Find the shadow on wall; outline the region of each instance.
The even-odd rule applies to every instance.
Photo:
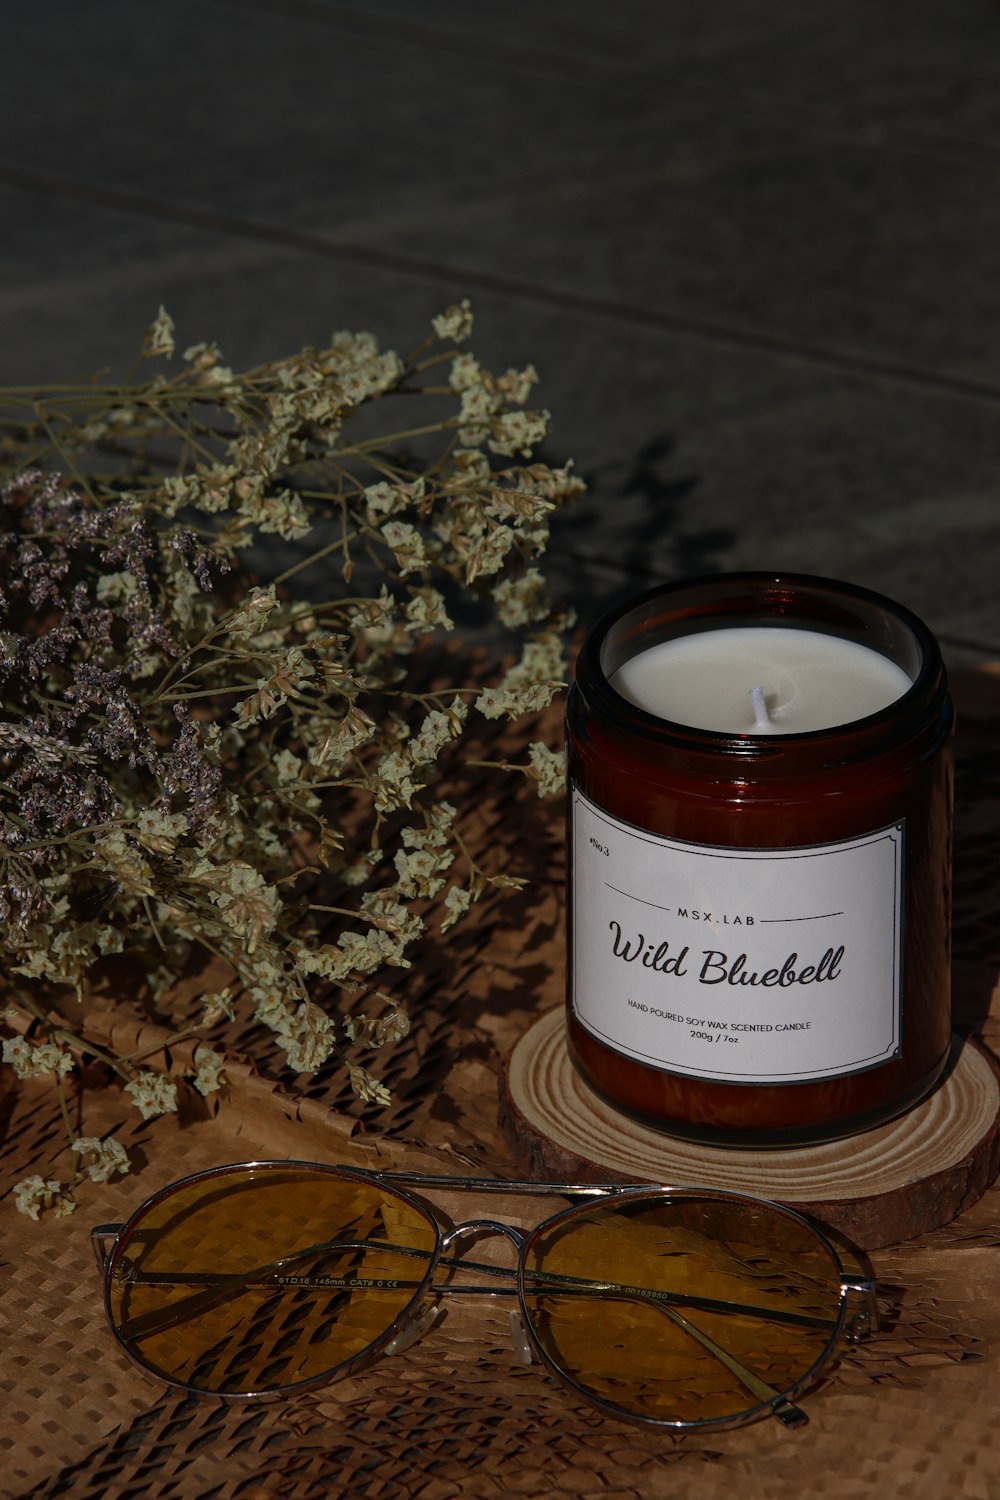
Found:
[[[607,609],[647,587],[672,578],[713,573],[720,570],[720,556],[736,540],[730,528],[687,525],[687,502],[701,482],[698,474],[672,472],[676,441],[664,434],[641,445],[630,460],[613,462],[582,473],[589,493],[578,508],[557,519],[548,563],[552,578],[575,592],[580,589],[580,564],[587,570],[587,598],[573,598],[583,624],[588,624]]]

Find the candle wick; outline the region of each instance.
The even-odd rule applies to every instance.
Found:
[[[763,686],[755,686],[748,691],[753,706],[756,725],[761,728],[771,728],[772,724],[766,705]]]

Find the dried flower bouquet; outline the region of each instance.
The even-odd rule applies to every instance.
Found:
[[[79,1136],[66,1076],[95,1059],[118,1079],[146,1119],[177,1108],[178,1077],[102,1050],[86,1037],[86,1000],[94,975],[120,954],[139,960],[153,1017],[195,954],[210,955],[233,979],[203,997],[202,1027],[242,1006],[277,1037],[292,1069],[311,1072],[335,1052],[361,1100],[385,1100],[387,1091],[357,1057],[404,1035],[411,1021],[378,982],[428,930],[444,933],[487,890],[521,883],[476,863],[462,835],[462,813],[441,795],[441,775],[460,772],[470,715],[514,719],[545,707],[561,685],[566,619],[554,615],[539,567],[553,510],[583,488],[568,464],[555,469],[531,456],[546,432],[548,413],[526,409],[536,378],[533,368],[493,376],[462,348],[473,322],[464,302],[434,320],[434,334],[406,358],[380,350],[371,335],[336,334],[331,343],[236,375],[213,346],[195,345],[175,361],[173,324],[162,308],[125,383],[0,392],[4,485],[0,499],[0,932],[7,974],[4,1061],[21,1077],[50,1074],[79,1166],[70,1184],[33,1176],[15,1190],[22,1212],[71,1212],[75,1182],[129,1169],[118,1141]],[[422,684],[413,656],[473,606],[510,633],[520,649],[491,682]],[[514,769],[545,795],[561,786],[561,757],[540,741]],[[186,1076],[204,1094],[219,1087],[221,1056],[202,1044]]]

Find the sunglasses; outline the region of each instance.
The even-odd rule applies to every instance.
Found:
[[[675,1431],[718,1429],[773,1415],[792,1428],[808,1421],[795,1399],[830,1363],[842,1341],[853,1342],[877,1328],[874,1281],[847,1273],[832,1245],[812,1223],[787,1208],[737,1193],[676,1187],[538,1184],[267,1161],[229,1165],[184,1178],[153,1195],[122,1225],[100,1225],[92,1231],[111,1329],[126,1353],[146,1372],[185,1391],[237,1400],[286,1397],[357,1371],[378,1356],[398,1354],[428,1330],[449,1295],[477,1293],[517,1298],[509,1316],[517,1354],[526,1362],[538,1360],[605,1414]],[[575,1202],[528,1230],[485,1217],[453,1222],[424,1195],[438,1193],[566,1196]],[[516,1267],[467,1257],[459,1244],[501,1235],[517,1248]]]

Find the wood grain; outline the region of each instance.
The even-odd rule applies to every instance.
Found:
[[[1000,1170],[1000,1066],[979,1043],[956,1039],[952,1063],[944,1080],[930,1096],[898,1119],[845,1139],[792,1149],[723,1148],[676,1138],[621,1113],[590,1089],[571,1061],[566,1042],[563,1008],[547,1011],[519,1040],[507,1059],[500,1083],[500,1122],[522,1171],[531,1177],[567,1181],[629,1180],[692,1184],[749,1192],[805,1211],[865,1250],[897,1243],[943,1225],[980,1198]]]

